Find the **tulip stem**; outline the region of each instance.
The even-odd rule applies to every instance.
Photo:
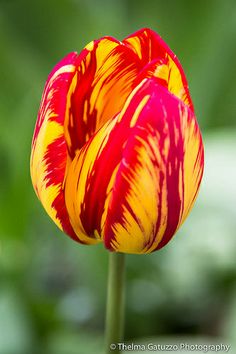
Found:
[[[124,316],[125,280],[125,254],[121,253],[111,252],[109,255],[109,266],[108,279],[106,319],[106,354],[111,354],[120,353],[119,346],[116,344],[123,342]]]

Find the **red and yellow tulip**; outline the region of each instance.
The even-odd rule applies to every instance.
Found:
[[[186,218],[196,198],[203,173],[204,157],[202,138],[195,116],[187,82],[182,68],[177,58],[157,33],[149,29],[143,29],[125,38],[122,42],[108,36],[91,42],[79,53],[71,53],[55,66],[46,83],[37,120],[32,144],[31,165],[31,173],[34,189],[47,212],[59,228],[75,240],[83,244],[95,244],[101,242],[111,251],[130,253],[149,253],[161,248],[169,241]]]

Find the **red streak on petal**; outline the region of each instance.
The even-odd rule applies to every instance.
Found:
[[[176,232],[181,215],[183,202],[184,198],[184,194],[180,196],[179,193],[179,187],[180,169],[183,175],[184,143],[183,137],[181,133],[181,115],[180,111],[176,105],[171,105],[167,98],[167,100],[165,107],[167,110],[167,114],[169,122],[168,126],[169,130],[169,139],[170,143],[169,152],[166,163],[166,165],[170,164],[172,166],[171,171],[167,168],[167,203],[168,207],[167,222],[167,227],[163,237],[157,248],[158,249],[162,248],[166,244],[167,244],[174,234]],[[175,136],[174,125],[175,123],[175,128],[179,133],[179,137],[177,140]],[[182,183],[182,190],[184,192],[183,180]]]
[[[51,112],[55,113],[50,119],[62,124],[64,123],[66,103],[66,97],[67,93],[73,74],[74,73],[68,72],[62,72],[56,77],[54,81],[50,81],[55,73],[64,66],[76,63],[77,53],[75,52],[69,54],[56,65],[48,77],[45,86],[43,94],[35,128],[32,143],[33,147],[44,120],[47,112]],[[53,93],[53,96],[48,97],[49,93]]]
[[[55,140],[47,147],[47,151],[44,157],[44,160],[47,167],[46,168],[46,174],[44,179],[47,181],[46,186],[47,188],[51,185],[56,185],[61,184],[64,179],[64,175],[66,166],[67,156],[67,150],[64,138],[64,136],[61,136]]]
[[[52,208],[53,208],[57,211],[56,216],[60,221],[64,232],[74,240],[78,242],[83,243],[75,233],[70,223],[68,214],[65,206],[64,193],[65,192],[60,192],[52,204]]]
[[[52,204],[52,208],[56,209],[56,216],[59,220],[65,233],[67,233],[73,240],[79,241],[71,226],[68,214],[65,206],[64,191],[62,185],[64,178],[67,156],[67,150],[64,138],[64,136],[61,136],[48,146],[47,151],[44,158],[46,166],[46,173],[45,177],[46,185],[46,189],[52,185],[58,185],[58,194]]]
[[[73,159],[76,151],[80,149],[85,143],[88,139],[86,133],[90,136],[95,132],[97,111],[94,108],[91,113],[91,107],[90,98],[92,90],[92,85],[96,70],[96,53],[95,51],[99,43],[95,41],[94,46],[94,50],[90,52],[86,51],[81,58],[81,61],[88,54],[91,58],[86,69],[86,75],[82,71],[82,67],[79,67],[79,71],[77,70],[78,79],[77,80],[78,83],[75,90],[71,96],[70,119],[67,127],[70,137],[72,145],[68,146],[68,150],[72,160]],[[82,120],[85,115],[86,117],[86,121]]]

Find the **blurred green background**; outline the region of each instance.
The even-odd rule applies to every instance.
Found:
[[[231,352],[236,353],[236,262],[235,258],[236,242],[236,84],[236,2],[232,0],[201,0],[197,1],[177,0],[96,0],[48,0],[34,1],[0,0],[0,170],[0,354],[69,354],[102,353],[105,309],[108,253],[100,246],[80,246],[62,234],[45,214],[32,189],[29,173],[29,161],[31,140],[44,83],[53,66],[67,53],[74,50],[79,51],[91,40],[106,35],[111,35],[120,39],[142,27],[150,27],[158,32],[178,56],[186,73],[199,122],[204,136],[206,160],[204,179],[197,202],[190,216],[175,238],[163,250],[147,256],[127,256],[126,318],[125,340],[135,342],[172,343],[187,340],[191,343],[209,343],[222,342],[231,345]]]

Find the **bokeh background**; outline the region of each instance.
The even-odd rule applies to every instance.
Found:
[[[13,0],[0,0],[0,220],[0,354],[71,354],[102,353],[105,309],[108,254],[101,246],[81,246],[63,235],[49,219],[39,203],[32,189],[29,173],[29,162],[31,139],[44,83],[51,69],[67,52],[79,51],[91,40],[106,35],[111,35],[120,39],[142,27],[150,27],[158,32],[178,56],[186,72],[199,123],[202,129],[205,145],[206,162],[204,179],[196,205],[187,221],[167,247],[151,255],[127,256],[126,319],[125,340],[134,342],[175,343],[182,341],[193,343],[213,343],[220,342],[231,345],[231,352],[236,353],[236,160],[236,2],[232,0],[200,0],[196,1],[180,0],[43,0],[39,1]]]

